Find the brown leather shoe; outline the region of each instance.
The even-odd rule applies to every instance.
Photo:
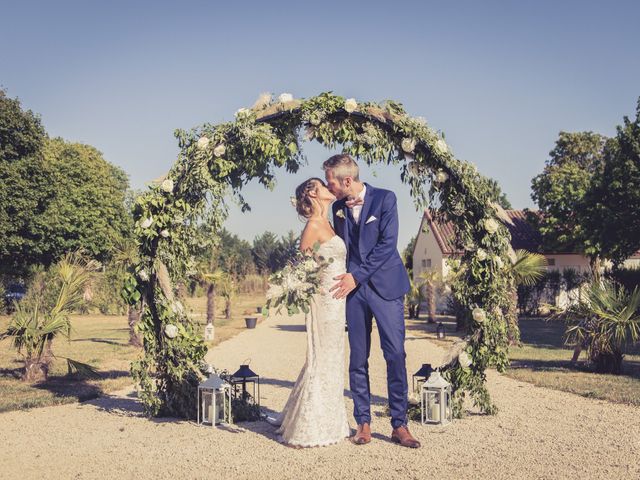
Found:
[[[370,443],[371,439],[371,431],[369,423],[365,423],[357,426],[357,430],[355,435],[350,438],[351,442],[357,445],[364,445]]]
[[[418,448],[421,446],[420,442],[413,437],[406,426],[403,426],[393,429],[391,437],[392,441],[401,445],[402,446],[410,448]]]

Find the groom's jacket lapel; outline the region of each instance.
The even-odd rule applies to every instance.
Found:
[[[364,235],[364,231],[368,216],[375,193],[376,189],[367,183],[365,183],[366,189],[364,201],[360,214],[358,223],[360,232],[358,243],[359,250],[362,252],[362,243]]]

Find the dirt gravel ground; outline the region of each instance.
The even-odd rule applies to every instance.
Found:
[[[174,419],[148,419],[142,416],[133,389],[86,403],[0,414],[0,479],[134,478],[141,479],[213,478],[218,479],[253,478],[267,479],[434,478],[490,478],[494,479],[561,478],[640,478],[640,408],[589,399],[520,382],[489,372],[489,388],[500,409],[498,416],[470,415],[445,427],[426,427],[412,421],[409,428],[424,444],[420,450],[405,449],[389,442],[390,425],[383,413],[386,395],[385,367],[375,330],[370,364],[374,415],[372,444],[357,447],[346,440],[338,445],[309,449],[293,449],[275,442],[274,428],[264,422],[248,423],[222,428],[205,427]],[[211,364],[234,371],[246,358],[262,379],[261,400],[267,411],[280,411],[303,363],[306,344],[302,317],[273,317],[217,346],[207,354]],[[415,372],[423,362],[438,363],[444,350],[434,341],[427,340],[419,327],[409,325],[406,342],[408,371]],[[345,404],[351,418],[352,404],[345,389]]]

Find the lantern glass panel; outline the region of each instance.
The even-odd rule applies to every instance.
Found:
[[[214,419],[213,403],[213,396],[212,391],[208,390],[201,390],[202,406],[202,423],[213,423]]]
[[[216,403],[215,401],[215,417],[216,423],[222,423],[226,422],[225,413],[226,404],[225,399],[225,391],[217,391],[215,394]]]
[[[427,390],[425,394],[426,396],[425,406],[426,420],[430,422],[436,423],[440,423],[441,419],[440,394],[436,391]]]

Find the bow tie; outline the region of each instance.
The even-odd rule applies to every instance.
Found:
[[[347,207],[351,209],[356,206],[358,206],[363,205],[364,201],[362,198],[356,197],[357,198],[350,199],[345,202]]]

